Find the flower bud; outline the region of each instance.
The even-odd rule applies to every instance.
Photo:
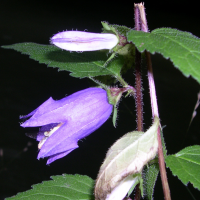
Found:
[[[115,34],[105,33],[95,33],[76,31],[64,31],[66,32],[61,32],[55,35],[51,38],[51,43],[60,48],[65,50],[72,51],[93,51],[105,49],[111,49],[115,47],[118,43],[119,42],[118,38]]]

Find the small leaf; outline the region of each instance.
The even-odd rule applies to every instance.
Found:
[[[146,195],[148,200],[152,200],[153,198],[153,194],[156,181],[158,176],[159,170],[159,164],[157,163],[153,163],[155,164],[151,164],[148,168],[148,165],[143,171],[144,185],[145,195]]]
[[[65,174],[61,176],[54,176],[50,177],[54,180],[46,181],[42,182],[44,183],[33,185],[33,189],[29,190],[25,192],[19,193],[15,196],[10,198],[7,198],[7,200],[15,199],[16,200],[18,199],[23,200],[21,199],[28,200],[26,199],[33,200],[37,199],[58,200],[94,200],[93,192],[94,182],[92,179],[87,176],[79,175],[71,175]]]
[[[142,52],[146,49],[148,51],[153,54],[158,53],[162,54],[166,59],[170,58],[170,59],[174,64],[174,66],[178,68],[186,77],[190,76],[190,75],[200,83],[200,72],[199,68],[200,58],[200,39],[190,33],[181,31],[175,29],[167,28],[159,28],[161,29],[156,29],[149,33],[138,31],[131,30],[127,35],[128,41],[133,42],[139,51]]]
[[[177,153],[176,154],[167,156],[166,161],[165,159],[167,167],[169,167],[175,177],[176,175],[186,186],[188,182],[191,182],[195,188],[199,189],[200,191],[200,172],[199,174],[200,166],[200,147],[199,145],[195,145],[195,146],[186,147],[186,148]]]
[[[5,46],[2,48],[13,49],[20,52],[31,56],[29,57],[41,63],[47,64],[50,67],[56,67],[60,70],[65,70],[71,72],[71,76],[83,78],[86,77],[92,77],[106,75],[111,75],[115,77],[120,77],[120,72],[123,65],[124,60],[122,56],[115,57],[112,62],[109,62],[106,66],[105,63],[108,58],[106,55],[105,51],[100,51],[86,52],[80,53],[74,52],[64,51],[52,45],[43,45],[32,43],[21,43]]]
[[[105,160],[100,169],[95,188],[95,195],[96,199],[105,200],[108,194],[109,196],[115,188],[128,177],[141,172],[144,165],[146,165],[150,160],[154,158],[157,152],[158,147],[157,136],[157,131],[159,124],[159,119],[155,117],[155,120],[153,124],[145,133],[141,132],[134,131],[126,134],[113,145],[112,145],[107,154]],[[123,195],[125,196],[128,191]],[[128,180],[131,181],[133,180]]]

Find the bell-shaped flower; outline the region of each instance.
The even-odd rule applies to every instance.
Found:
[[[114,34],[106,33],[95,33],[76,31],[65,31],[55,34],[51,39],[51,43],[60,48],[65,50],[72,51],[93,51],[105,49],[111,49],[115,47],[118,43],[119,41],[118,37]]]
[[[29,114],[20,118],[25,118],[32,117],[20,125],[23,127],[35,127],[42,126],[37,134],[35,138],[39,142],[38,147],[40,150],[38,155],[38,159],[48,157],[47,165],[56,160],[65,156],[78,147],[77,141],[84,138],[93,132],[97,129],[108,119],[112,112],[112,105],[108,103],[108,99],[106,91],[100,88],[89,88],[75,93],[60,100],[55,101],[51,97],[35,110]]]

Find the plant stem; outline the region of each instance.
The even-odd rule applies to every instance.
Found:
[[[135,47],[135,86],[136,92],[135,96],[136,108],[137,115],[136,113],[137,119],[137,130],[139,131],[143,131],[143,102],[142,89],[142,85],[141,68],[141,54]],[[140,29],[139,11],[137,4],[134,4],[134,8],[135,24],[135,28],[138,32]],[[139,186],[139,184],[137,184],[136,189],[134,200],[140,200],[141,196],[141,192]]]
[[[170,191],[167,178],[165,164],[163,152],[161,137],[160,130],[160,126],[157,131],[158,147],[158,154],[159,166],[160,170],[161,178],[163,189],[165,200],[171,200]],[[153,74],[151,59],[150,53],[146,51],[147,64],[148,72],[148,77],[150,93],[151,103],[152,112],[153,118],[155,117],[159,117],[157,101],[156,94],[154,79]],[[139,7],[140,19],[141,31],[148,32],[148,28],[147,23],[145,11],[144,4],[141,3],[136,5]]]
[[[142,84],[141,67],[141,54],[135,47],[135,85],[136,93],[135,97],[136,101],[137,121],[137,130],[139,131],[143,131],[143,103],[142,88]],[[135,28],[138,32],[140,29],[140,22],[139,13],[138,4],[134,4],[135,23]]]
[[[150,94],[151,102],[152,114],[153,120],[156,115],[159,118],[158,108],[156,95],[155,84],[153,75],[153,71],[152,66],[150,53],[146,51],[145,52],[147,61],[148,77],[149,86]]]
[[[157,131],[158,147],[158,156],[159,166],[160,170],[161,178],[165,200],[171,200],[170,191],[167,178],[165,164],[163,152],[161,137],[160,130],[160,126]],[[149,86],[150,92],[151,102],[152,114],[154,118],[156,116],[159,117],[158,110],[158,108],[156,96],[155,86],[153,74],[151,59],[150,53],[145,51],[147,60],[148,76]]]
[[[141,68],[141,54],[136,48],[135,50],[135,81],[136,96],[135,94],[136,104],[137,120],[137,130],[139,131],[143,131],[143,102],[142,89],[142,85]]]
[[[143,102],[142,89],[141,91],[142,86],[141,69],[141,54],[136,48],[135,50],[135,87],[136,91],[135,96],[136,107],[137,125],[137,130],[139,131],[143,131]],[[138,183],[136,186],[134,200],[140,200],[141,198],[141,193],[140,188]]]

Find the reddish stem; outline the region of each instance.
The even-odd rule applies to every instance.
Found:
[[[161,178],[165,200],[171,200],[170,191],[167,178],[165,164],[163,152],[161,137],[160,130],[160,126],[157,131],[158,147],[158,154],[159,166],[160,170]],[[159,116],[158,111],[158,107],[157,103],[155,86],[153,74],[152,64],[151,61],[151,57],[149,52],[146,52],[147,63],[148,73],[149,87],[150,91],[152,112],[153,117],[157,116],[158,118]]]
[[[136,48],[135,51],[135,80],[136,86],[135,84],[136,93],[135,97],[136,101],[136,105],[137,119],[137,130],[139,131],[143,131],[143,102],[142,89],[141,91],[142,86],[141,69],[141,54]]]
[[[171,200],[170,191],[167,178],[165,164],[163,152],[161,137],[160,132],[160,126],[157,131],[158,147],[158,155],[159,165],[162,183],[165,200]],[[154,79],[153,74],[151,59],[150,54],[149,52],[146,52],[147,61],[148,73],[148,77],[150,93],[151,103],[152,112],[153,118],[155,117],[159,117],[157,101],[156,94]],[[139,4],[134,5],[137,6],[139,10],[140,21],[141,31],[146,32],[148,32],[148,28],[147,23],[145,11],[144,4],[141,3]]]
[[[137,122],[137,130],[139,131],[143,131],[143,102],[142,89],[141,91],[142,85],[141,67],[141,54],[135,47],[135,87],[136,91],[135,98],[136,102]],[[138,32],[140,29],[140,17],[139,10],[137,4],[134,4],[135,25],[135,28]],[[139,186],[139,184],[137,184],[135,191],[136,191],[135,195],[134,200],[140,200],[141,196],[141,192]]]

